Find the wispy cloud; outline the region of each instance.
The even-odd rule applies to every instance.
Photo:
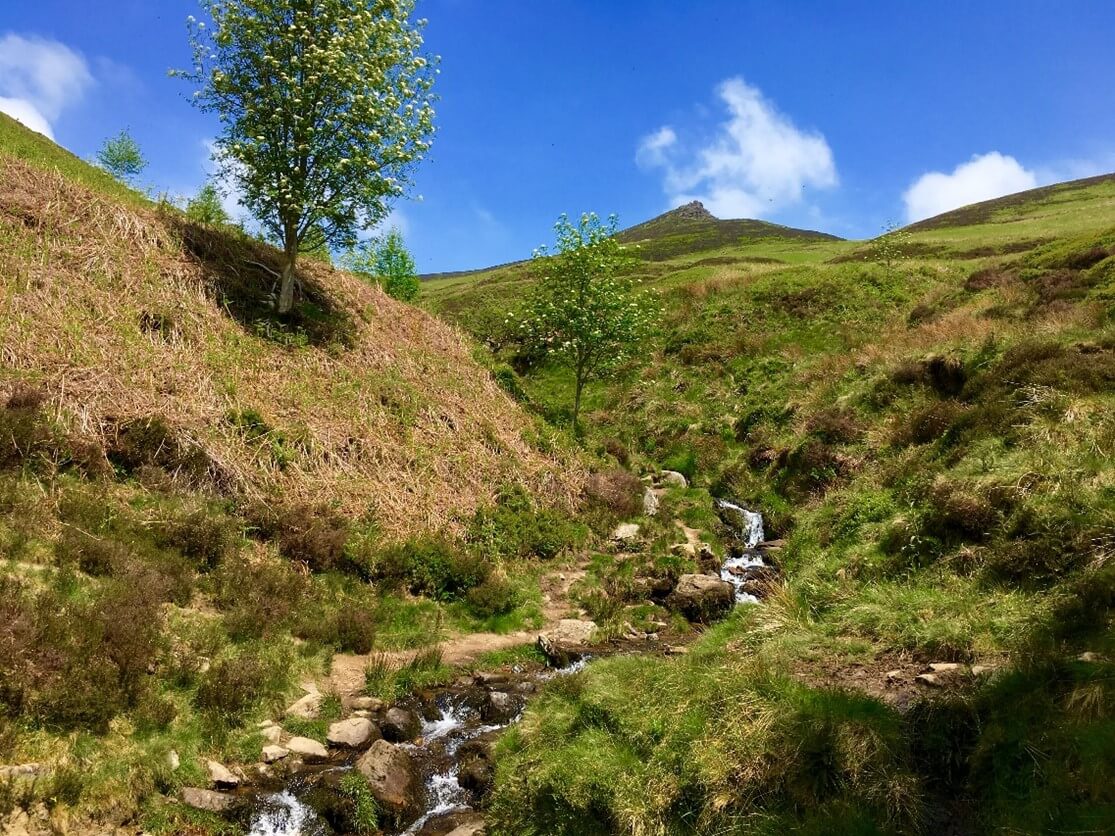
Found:
[[[7,33],[0,37],[0,109],[28,127],[53,139],[52,123],[67,108],[78,102],[95,82],[85,58],[60,42],[33,36]]]
[[[821,133],[801,129],[756,87],[737,77],[721,82],[716,92],[729,118],[718,125],[710,141],[686,145],[672,126],[666,125],[642,139],[636,151],[636,162],[645,169],[662,170],[664,189],[672,205],[678,205],[699,198],[713,214],[723,217],[763,217],[803,201],[808,188],[827,189],[839,183],[832,151]]]

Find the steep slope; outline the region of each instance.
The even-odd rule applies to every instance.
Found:
[[[47,391],[54,409],[119,465],[128,434],[152,420],[167,427],[169,443],[181,448],[180,475],[222,490],[259,495],[277,492],[297,501],[328,501],[350,514],[371,513],[388,532],[442,525],[490,500],[500,485],[517,481],[551,500],[567,503],[578,488],[577,466],[541,453],[528,442],[532,424],[470,358],[467,346],[451,328],[344,273],[313,262],[304,264],[305,301],[294,324],[277,321],[270,313],[269,293],[278,264],[273,251],[237,234],[188,225],[173,211],[122,205],[5,154],[0,159],[0,343],[3,356],[0,390],[32,385]]]

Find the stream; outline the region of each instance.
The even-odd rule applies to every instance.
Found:
[[[481,754],[501,731],[519,720],[530,696],[549,680],[579,672],[592,657],[585,655],[565,667],[556,669],[538,665],[516,666],[505,672],[476,674],[408,698],[399,704],[421,717],[421,727],[413,742],[397,744],[409,754],[423,783],[423,809],[404,818],[405,827],[390,832],[397,836],[444,836],[463,824],[478,821],[486,767],[490,781],[490,755]],[[334,794],[340,777],[354,769],[362,751],[346,751],[333,754],[330,763],[305,766],[291,777],[255,787],[250,799],[250,811],[243,821],[250,836],[328,836],[339,831],[317,810],[323,809],[322,792]],[[715,500],[715,507],[728,532],[728,552],[719,569],[719,577],[733,585],[737,605],[759,600],[746,587],[756,574],[770,571],[763,559],[763,522],[761,514],[724,500]],[[635,645],[622,652],[646,652],[656,648]]]

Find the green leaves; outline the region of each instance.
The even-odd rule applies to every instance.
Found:
[[[426,155],[434,130],[432,89],[437,59],[422,54],[421,25],[411,22],[412,0],[201,0],[213,23],[189,19],[194,61],[192,69],[172,73],[196,84],[195,104],[216,114],[223,125],[214,156],[224,175],[238,182],[246,207],[294,254],[306,235],[316,228],[330,245],[351,246],[359,229],[373,227],[385,217],[389,199],[404,195],[413,166]]]
[[[143,156],[139,146],[126,129],[120,132],[116,137],[106,140],[97,156],[97,161],[102,168],[118,180],[129,184],[147,167],[147,161]]]
[[[381,285],[391,297],[404,301],[413,301],[419,295],[420,287],[415,264],[398,229],[392,228],[389,232],[348,250],[342,257],[342,265],[346,270],[364,276]]]
[[[617,230],[617,219],[613,214],[605,225],[596,214],[585,214],[576,225],[563,214],[556,223],[557,249],[552,255],[545,247],[534,253],[543,275],[526,304],[518,329],[520,338],[529,348],[573,369],[575,374],[574,425],[578,418],[581,392],[586,381],[602,377],[630,360],[650,334],[661,310],[647,294],[637,291],[633,281],[625,272],[631,260],[614,237]]]

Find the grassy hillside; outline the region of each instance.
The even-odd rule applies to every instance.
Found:
[[[193,225],[172,207],[156,206],[42,138],[0,117],[0,764],[38,764],[35,781],[0,775],[0,822],[11,810],[45,804],[56,822],[92,820],[96,833],[119,825],[165,833],[228,831],[215,819],[195,821],[168,800],[182,785],[206,786],[205,759],[252,763],[262,744],[255,721],[273,716],[301,692],[296,683],[325,677],[332,655],[424,646],[448,631],[516,630],[539,622],[538,554],[550,558],[586,535],[568,516],[585,480],[583,457],[539,419],[523,412],[471,358],[471,347],[454,328],[324,264],[302,266],[303,297],[292,317],[278,319],[271,304],[279,255],[236,229]],[[324,721],[287,731],[322,738]],[[337,715],[333,698],[323,716]]]
[[[505,740],[494,809],[505,833],[952,832],[1105,832],[1115,826],[1115,632],[1113,628],[1115,519],[1115,184],[1104,177],[1041,191],[913,227],[902,258],[889,266],[875,261],[870,244],[766,239],[647,263],[639,271],[667,307],[661,337],[642,365],[597,388],[589,400],[590,445],[647,469],[665,466],[688,473],[696,485],[678,497],[682,510],[706,507],[710,495],[729,498],[765,513],[768,536],[783,538],[776,581],[760,606],[740,609],[681,660],[627,659],[601,662],[575,681],[554,686]],[[511,306],[527,278],[506,270],[434,288],[427,304],[470,327],[523,375],[504,375],[538,411],[561,420],[570,388],[563,371],[521,364],[499,330],[485,331],[485,310]],[[584,596],[604,618],[633,620],[642,604],[640,577],[665,572],[654,541],[641,562],[600,560]],[[930,663],[956,664],[932,686],[914,679]],[[716,523],[691,512],[686,521],[713,537]]]

